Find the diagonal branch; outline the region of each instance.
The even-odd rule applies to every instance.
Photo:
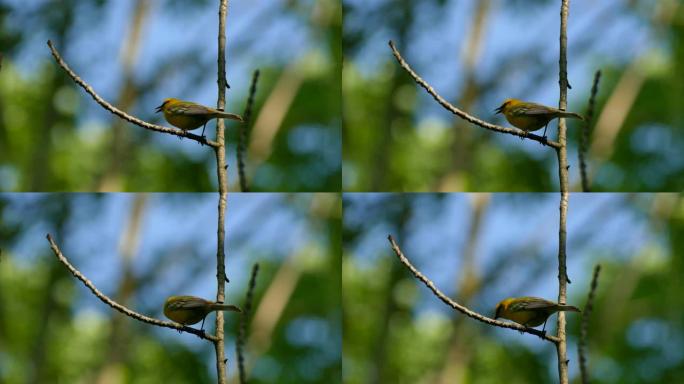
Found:
[[[217,148],[219,144],[215,141],[208,140],[199,136],[177,128],[171,128],[149,123],[130,115],[123,111],[113,106],[96,93],[93,88],[73,71],[63,59],[50,40],[47,42],[52,54],[59,66],[63,68],[72,79],[80,86],[99,104],[105,109],[115,115],[131,123],[150,130],[167,133],[181,137],[186,137],[202,144],[206,144],[213,148]]]
[[[594,272],[586,304],[582,313],[582,316],[580,332],[580,337],[578,345],[578,351],[582,384],[589,384],[589,375],[587,367],[586,348],[588,328],[589,319],[593,308],[593,303],[597,286],[600,269],[600,265],[598,264],[594,267]]]
[[[257,263],[253,266],[242,314],[240,318],[240,324],[236,340],[236,352],[238,359],[238,363],[240,382],[242,384],[247,383],[247,379],[244,364],[244,346],[246,338],[247,329],[252,307],[254,290],[256,285],[256,280],[259,269],[259,264]]]
[[[391,40],[389,44],[395,57],[399,63],[419,85],[425,89],[437,102],[450,112],[467,121],[473,124],[489,130],[514,135],[523,138],[527,138],[549,146],[557,150],[560,148],[560,144],[537,135],[526,132],[520,129],[500,126],[492,124],[477,118],[457,108],[447,101],[441,96],[423,79],[415,72],[403,58]]]
[[[260,72],[258,69],[253,72],[252,80],[249,92],[249,96],[247,102],[243,115],[244,119],[244,123],[239,125],[239,129],[237,151],[237,156],[239,180],[242,193],[243,192],[248,192],[249,188],[245,173],[244,155],[246,143],[249,139],[249,124],[250,124],[253,107]]]
[[[581,180],[582,184],[582,192],[590,192],[590,183],[588,179],[586,161],[585,157],[591,132],[591,126],[595,109],[595,100],[598,92],[598,88],[601,75],[601,71],[597,70],[595,74],[587,109],[585,116],[585,121],[580,138],[578,156],[579,156]]]
[[[400,260],[412,273],[417,279],[421,281],[443,302],[454,309],[458,310],[465,315],[479,321],[489,325],[512,329],[525,333],[529,333],[556,344],[558,343],[558,338],[533,328],[529,328],[515,323],[500,321],[490,318],[473,311],[451,299],[439,290],[431,280],[430,280],[411,264],[409,260],[404,255],[396,243],[393,237],[389,234],[388,239],[395,254]]]
[[[48,241],[53,252],[57,258],[75,277],[83,282],[85,286],[89,288],[93,293],[97,297],[106,304],[118,311],[128,316],[145,323],[187,332],[195,335],[201,338],[214,342],[217,340],[215,336],[206,334],[205,332],[197,329],[181,325],[173,322],[163,321],[146,316],[136,312],[116,302],[98,290],[96,286],[68,261],[68,260],[62,253],[50,234],[47,234]]]

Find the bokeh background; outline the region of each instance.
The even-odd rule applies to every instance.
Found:
[[[408,259],[446,294],[482,314],[493,316],[495,306],[502,298],[528,295],[557,300],[558,194],[345,194],[343,236],[343,371],[344,383],[553,383],[558,381],[555,346],[532,335],[488,326],[456,312],[440,301],[403,266],[392,251],[386,236],[392,234]],[[584,308],[594,266],[598,263],[602,268],[588,332],[588,354],[591,383],[656,383],[679,382],[684,375],[684,311],[681,304],[684,240],[684,205],[679,194],[571,194],[567,226],[568,273],[572,283],[568,287],[568,303]],[[567,316],[569,372],[572,383],[579,383],[578,341],[580,317],[572,313]],[[547,331],[555,332],[557,318],[553,315],[547,324]]]
[[[51,233],[66,256],[105,294],[141,313],[163,319],[162,308],[166,296],[183,293],[214,299],[216,290],[216,194],[23,194],[0,194],[0,382],[5,383],[141,383],[215,383],[215,356],[212,344],[193,336],[139,322],[116,312],[99,300],[54,257],[45,238],[46,233]],[[229,194],[226,224],[226,266],[229,279],[226,301],[243,306],[252,264],[258,262],[261,267],[256,287],[253,316],[249,324],[245,355],[251,383],[338,383],[341,376],[341,202],[339,194]],[[225,331],[230,383],[236,383],[237,366],[235,343],[239,318],[227,312]],[[214,332],[214,314],[210,314],[204,329]]]
[[[510,97],[558,106],[559,1],[545,0],[380,0],[376,1],[344,0],[343,139],[343,188],[352,191],[558,191],[557,161],[554,151],[535,142],[474,127],[443,109],[399,67],[387,44],[392,39],[408,63],[447,100],[488,122],[509,125],[493,110]],[[681,191],[684,187],[684,113],[682,109],[684,78],[681,74],[684,66],[684,7],[680,0],[572,0],[568,24],[568,46],[569,110],[585,113],[595,70],[603,70],[588,158],[589,168],[594,191]],[[580,128],[576,121],[569,121],[569,155],[572,190],[580,190],[577,151]],[[557,138],[557,123],[549,125],[550,138]]]
[[[216,106],[218,2],[207,0],[131,0],[113,1],[93,0],[37,1],[0,0],[0,52],[3,56],[0,74],[0,191],[210,191],[216,189],[215,158],[211,149],[191,141],[149,131],[122,121],[100,107],[56,65],[45,42],[50,38],[70,66],[104,98],[122,110],[149,122],[162,123],[164,119],[153,111],[166,97],[175,97]],[[227,74],[229,86],[226,110],[243,114],[253,70],[261,71],[246,158],[247,174],[253,191],[340,191],[341,176],[341,99],[341,5],[336,0],[265,1],[230,1],[227,22]],[[238,189],[236,153],[237,125],[227,123],[227,155],[231,188]],[[207,124],[207,137],[215,138],[215,123]]]

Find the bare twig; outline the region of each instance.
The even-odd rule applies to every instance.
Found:
[[[388,239],[395,254],[400,260],[413,274],[417,279],[421,281],[442,301],[449,306],[459,311],[465,315],[474,319],[490,325],[512,329],[522,332],[529,333],[556,344],[558,343],[558,339],[555,337],[533,328],[529,328],[515,323],[500,321],[490,318],[473,311],[451,299],[439,290],[432,281],[425,276],[416,268],[409,261],[404,255],[396,243],[393,237],[389,234]]]
[[[247,378],[244,366],[244,346],[246,338],[247,326],[250,318],[254,291],[256,284],[256,280],[259,269],[259,264],[257,263],[253,266],[242,314],[240,318],[240,323],[238,333],[236,340],[236,352],[238,360],[239,375],[241,384],[247,383]]]
[[[457,108],[443,98],[423,79],[414,71],[404,59],[396,48],[393,42],[390,40],[389,45],[395,57],[399,63],[419,85],[425,89],[437,102],[450,112],[471,123],[486,129],[494,131],[514,135],[523,138],[528,138],[557,149],[561,146],[559,143],[549,140],[537,135],[526,132],[517,128],[503,127],[486,122],[471,115]]]
[[[588,179],[586,160],[585,158],[592,126],[594,112],[595,110],[595,101],[598,91],[598,87],[601,75],[601,71],[597,70],[594,77],[594,80],[585,116],[585,120],[580,138],[578,155],[579,157],[582,188],[583,192],[590,192],[590,183]]]
[[[89,288],[93,293],[97,297],[106,304],[118,311],[137,320],[150,324],[186,332],[191,333],[203,339],[211,341],[215,343],[217,340],[215,336],[207,334],[203,331],[199,330],[179,324],[160,320],[149,317],[136,312],[122,305],[111,299],[106,295],[99,291],[96,286],[68,261],[54,241],[51,235],[47,233],[47,239],[53,252],[57,258],[75,277],[83,282],[85,286]]]
[[[586,349],[589,321],[593,307],[593,303],[597,286],[600,269],[600,265],[598,263],[595,267],[591,284],[586,304],[582,312],[582,316],[580,332],[580,337],[578,345],[578,352],[580,365],[580,369],[582,381],[583,384],[589,384],[589,373],[587,367]]]
[[[567,138],[565,118],[560,118],[558,124],[558,139],[560,146],[556,151],[558,159],[560,191],[559,216],[558,276],[559,283],[558,302],[562,304],[566,303],[568,277],[566,263],[566,242],[567,234],[566,229],[568,204],[569,200],[568,183]],[[569,0],[562,0],[560,14],[560,34],[559,43],[560,47],[559,62],[559,85],[560,89],[559,104],[559,109],[566,111],[568,82],[567,77],[567,21],[569,9]],[[568,366],[566,338],[566,321],[564,311],[559,311],[557,322],[557,336],[559,341],[556,345],[557,351],[557,359],[560,384],[568,384]]]
[[[218,143],[177,128],[171,128],[149,123],[132,116],[110,104],[96,93],[92,87],[75,73],[62,58],[50,40],[47,43],[56,61],[78,85],[79,85],[99,104],[105,109],[119,117],[129,122],[146,129],[172,134],[181,137],[186,137],[202,144],[206,144],[214,148],[218,147]],[[217,120],[222,122],[222,119]]]
[[[252,113],[253,105],[260,73],[258,69],[253,72],[253,74],[249,94],[245,110],[243,115],[244,123],[239,125],[239,129],[237,151],[237,158],[240,184],[242,192],[248,192],[249,190],[248,183],[245,174],[244,154],[249,135],[248,131]]]
[[[227,206],[227,199],[228,181],[225,148],[225,127],[223,119],[218,119],[216,126],[216,139],[219,145],[214,148],[216,159],[219,197],[218,206],[217,241],[217,287],[216,302],[225,302],[225,284],[228,280],[225,268],[225,217]],[[225,97],[227,85],[226,76],[226,52],[225,48],[226,40],[225,32],[228,7],[228,0],[221,0],[219,7],[218,46],[218,93],[217,108],[222,111],[225,106]],[[224,343],[224,318],[222,312],[217,312],[216,321],[216,334],[217,340],[214,344],[215,348],[216,358],[217,382],[223,384],[227,383],[227,368]]]

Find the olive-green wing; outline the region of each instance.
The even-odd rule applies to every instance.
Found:
[[[543,105],[532,103],[527,103],[524,105],[522,105],[515,108],[515,114],[528,115],[546,115],[559,112],[558,110],[553,108],[547,107]]]
[[[199,104],[191,103],[186,102],[181,105],[175,106],[171,108],[174,113],[192,116],[198,115],[203,116],[215,112],[211,109],[206,107]]]
[[[174,309],[192,309],[205,307],[207,304],[203,301],[195,299],[182,299],[174,302],[169,305],[169,308]]]
[[[525,309],[539,309],[555,307],[557,304],[551,301],[545,300],[546,299],[536,298],[531,297],[527,298],[520,302],[521,307]]]

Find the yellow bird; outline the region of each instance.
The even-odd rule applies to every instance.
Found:
[[[208,121],[215,118],[226,118],[243,122],[241,116],[208,107],[195,103],[172,98],[167,98],[156,110],[157,114],[162,111],[167,122],[174,126],[186,131],[196,129],[203,126],[202,136],[204,136],[204,129]]]
[[[501,113],[505,116],[507,121],[514,126],[526,132],[532,132],[540,129],[544,126],[545,130],[542,136],[545,137],[546,127],[551,120],[559,117],[574,118],[584,120],[584,117],[579,114],[572,112],[568,112],[539,104],[513,99],[506,99],[502,105],[495,110],[496,114]]]
[[[212,311],[227,311],[242,312],[239,307],[232,305],[219,303],[192,296],[170,296],[165,302],[163,312],[166,317],[178,323],[185,325],[191,325],[202,321],[202,329],[205,317]]]
[[[498,303],[496,307],[494,319],[500,318],[505,318],[513,321],[526,327],[535,327],[544,323],[544,331],[546,322],[549,316],[558,311],[566,311],[581,312],[578,308],[574,306],[561,304],[536,297],[521,297],[517,298],[507,298]]]

